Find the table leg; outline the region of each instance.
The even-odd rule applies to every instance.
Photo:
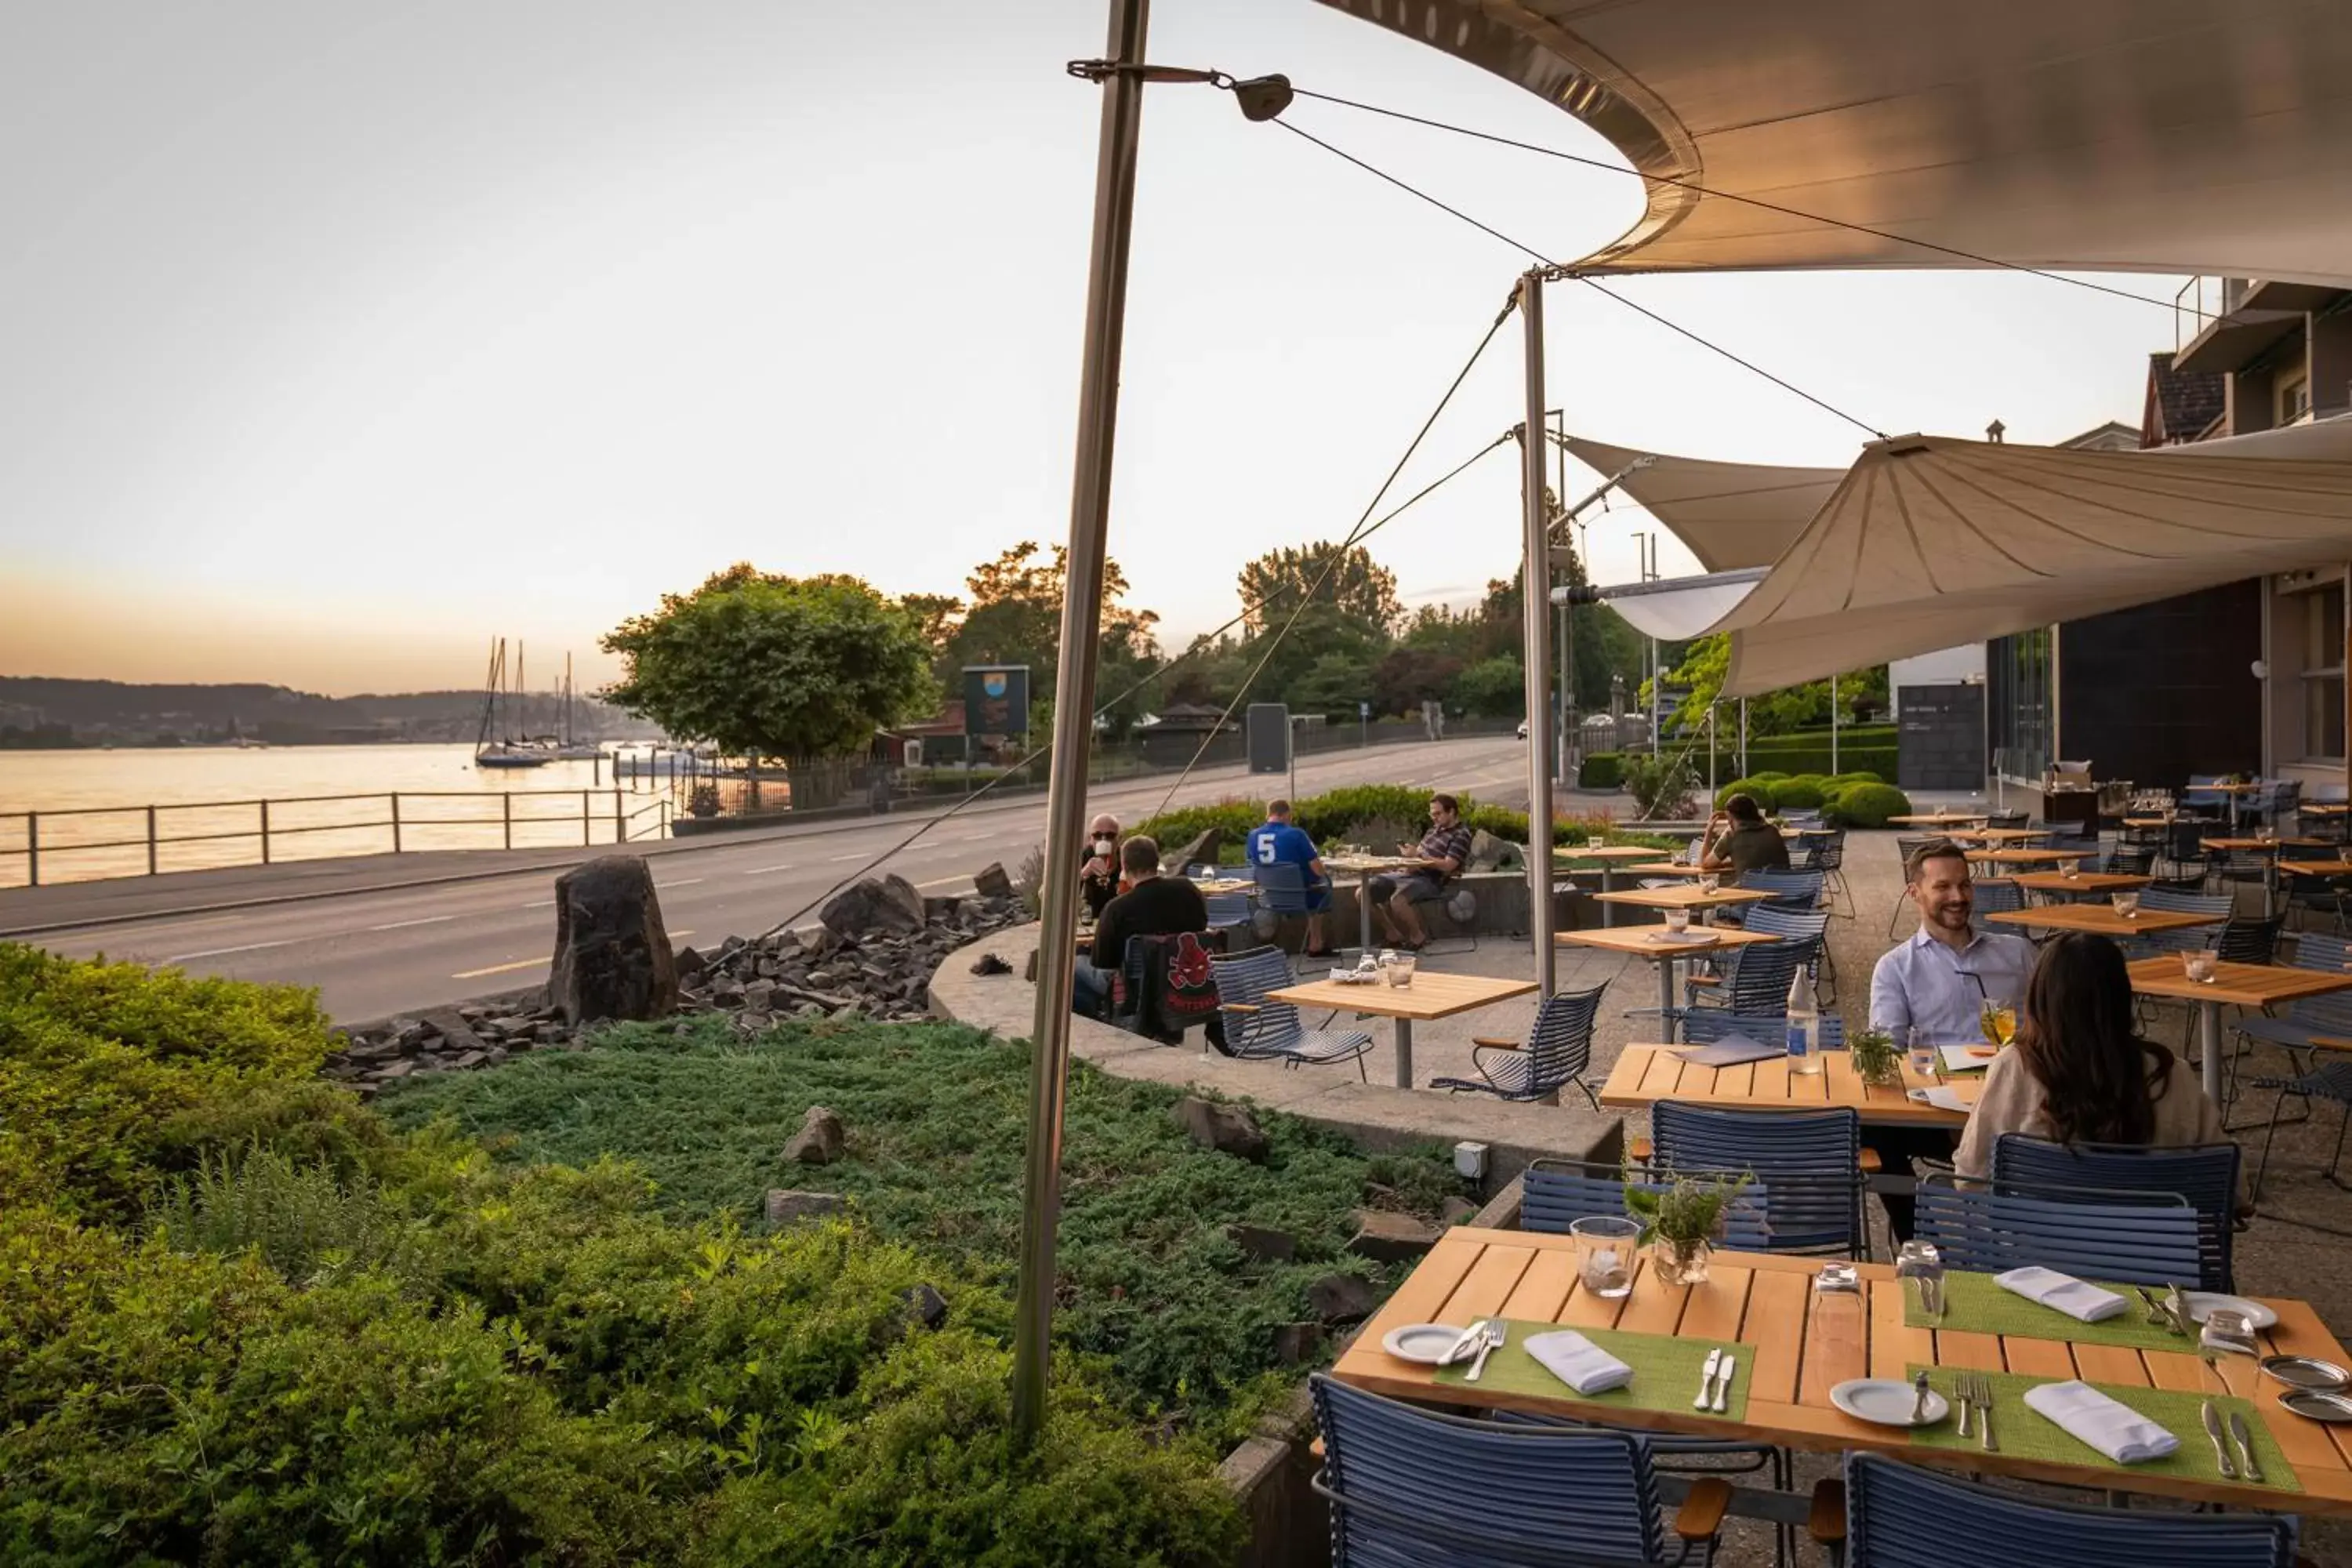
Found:
[[[1360,947],[1368,952],[1372,949],[1372,918],[1370,906],[1371,895],[1369,877],[1358,884],[1360,923]]]
[[[2204,1091],[2217,1107],[2221,1103],[2221,1033],[2218,1004],[2207,1001],[2199,1004],[2200,1046],[2203,1057],[2201,1071]]]
[[[1607,893],[1615,891],[1613,862],[1603,860],[1601,877],[1602,893]],[[1603,927],[1612,927],[1616,922],[1616,904],[1603,901]]]
[[[1411,1089],[1413,1085],[1412,1019],[1400,1016],[1394,1019],[1395,1088]]]
[[[1662,1018],[1663,1041],[1671,1044],[1675,1040],[1676,1027],[1674,1011],[1675,1005],[1675,960],[1669,957],[1659,960],[1660,994],[1659,997]]]

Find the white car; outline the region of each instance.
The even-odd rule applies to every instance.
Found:
[[[1528,738],[1528,725],[1527,721],[1523,719],[1517,727],[1517,737],[1523,741]]]

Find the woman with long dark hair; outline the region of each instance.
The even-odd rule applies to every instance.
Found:
[[[2180,1146],[2225,1142],[2219,1110],[2202,1090],[2196,1072],[2167,1048],[2138,1037],[2129,973],[2120,947],[2104,936],[2068,932],[2043,948],[2029,981],[2014,1047],[1993,1059],[1957,1152],[1956,1167],[1963,1176],[1989,1177],[1995,1142],[2002,1133],[2016,1132],[2068,1143],[2115,1143]]]

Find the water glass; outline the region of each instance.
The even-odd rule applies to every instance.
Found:
[[[1685,931],[1689,924],[1690,915],[1686,909],[1670,908],[1664,911],[1664,925],[1670,933],[1680,935]]]
[[[1897,1255],[1897,1279],[1916,1281],[1916,1294],[1922,1312],[1933,1318],[1940,1318],[1945,1309],[1945,1267],[1938,1249],[1933,1243],[1916,1239],[1902,1243]]]
[[[1409,988],[1412,984],[1417,961],[1413,953],[1399,953],[1384,967],[1383,973],[1387,983],[1391,987]]]
[[[2121,917],[2127,920],[2135,917],[2139,904],[2139,895],[2136,890],[2113,893],[2111,901],[2116,912]]]
[[[1703,893],[1713,893],[1718,889],[1720,883],[1719,876],[1714,873],[1706,873],[1697,878],[1698,889]]]
[[[1604,847],[1604,840],[1602,837],[1598,835],[1587,836],[1584,847],[1588,850],[1599,850]]]
[[[1922,1026],[1913,1026],[1908,1028],[1906,1044],[1910,1068],[1914,1074],[1921,1078],[1933,1079],[1938,1076],[1939,1054],[1929,1031]]]
[[[2188,980],[2197,983],[2210,983],[2214,977],[2217,955],[2210,950],[2192,950],[2181,953]]]
[[[1620,1300],[1631,1293],[1641,1227],[1632,1219],[1620,1216],[1593,1215],[1572,1221],[1570,1237],[1578,1256],[1580,1287],[1601,1300]]]

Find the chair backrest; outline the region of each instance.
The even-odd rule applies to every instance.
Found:
[[[1744,929],[1752,933],[1777,935],[1785,942],[1820,942],[1825,935],[1829,911],[1811,905],[1794,909],[1775,900],[1751,906],[1746,910]]]
[[[1251,921],[1252,911],[1248,896],[1242,893],[1207,894],[1204,899],[1209,926],[1214,928],[1244,925]]]
[[[1604,983],[1587,991],[1557,992],[1540,1005],[1527,1046],[1532,1089],[1544,1090],[1567,1083],[1590,1068],[1595,1021],[1608,983]]]
[[[1294,862],[1278,861],[1269,864],[1253,862],[1251,869],[1262,907],[1279,916],[1308,913],[1304,869]],[[1360,889],[1359,897],[1366,896]]]
[[[1935,842],[1941,836],[1921,835],[1898,835],[1895,839],[1895,848],[1899,866],[1907,866],[1911,856],[1923,846]]]
[[[1763,908],[1803,911],[1817,909],[1823,894],[1823,878],[1819,871],[1759,869],[1741,875],[1738,884],[1741,889],[1772,893],[1774,898],[1762,904],[1748,906],[1750,912]]]
[[[1412,1563],[1474,1563],[1496,1568],[1561,1564],[1586,1559],[1622,1563],[1658,1563],[1667,1555],[1649,1445],[1636,1435],[1595,1428],[1504,1424],[1431,1412],[1350,1386],[1318,1373],[1310,1381],[1326,1460],[1315,1488],[1331,1501],[1331,1556],[1336,1568],[1378,1568]]]
[[[1295,1005],[1265,1000],[1269,993],[1295,983],[1288,960],[1280,948],[1268,945],[1211,960],[1220,1005],[1243,1005],[1258,1008],[1255,1012],[1223,1014],[1226,1047],[1235,1056],[1276,1055],[1294,1046],[1303,1032]]]
[[[1934,1174],[1921,1178],[1916,1191],[1916,1234],[1937,1246],[1948,1267],[1993,1274],[2034,1264],[2090,1279],[2160,1285],[2201,1277],[2201,1245],[2199,1214],[2179,1194],[1998,1181],[1990,1186],[1964,1184],[1954,1175]]]
[[[2233,917],[2223,924],[2213,945],[2219,957],[2225,962],[2266,965],[2273,962],[2284,919],[2284,911],[2268,919]]]
[[[1913,1464],[1860,1452],[1845,1458],[1848,1568],[1947,1568],[1957,1560],[2023,1565],[2066,1564],[2073,1568],[2153,1568],[2157,1564],[2197,1564],[2199,1568],[2293,1568],[2298,1531],[2293,1517],[2241,1513],[2190,1514],[2170,1510],[2126,1510],[2047,1500],[2010,1490],[1998,1490]]]
[[[1841,828],[1809,837],[1809,868],[1821,872],[1842,870],[1843,854],[1845,847],[1846,830]]]
[[[1742,1014],[1726,1008],[1693,1008],[1683,1016],[1682,1031],[1685,1043],[1707,1045],[1737,1035],[1764,1044],[1780,1044],[1786,1037],[1785,1012],[1759,1015]],[[1820,1016],[1820,1044],[1822,1049],[1843,1049],[1845,1045],[1844,1018],[1832,1012]]]
[[[2178,1194],[2200,1214],[2201,1288],[2226,1290],[2232,1289],[2234,1218],[2242,1152],[2235,1142],[2175,1147],[2086,1143],[2069,1145],[2008,1132],[1996,1141],[1991,1174],[1994,1180],[2049,1186]]]
[[[1741,945],[1731,951],[1720,994],[1730,1011],[1748,1016],[1785,1013],[1790,984],[1798,970],[1811,963],[1820,948],[1819,939],[1813,941],[1788,940]]]
[[[1976,913],[2013,912],[2026,908],[2023,890],[2014,879],[2003,878],[1980,880],[1972,882],[1973,909]]]
[[[2297,935],[2289,965],[2336,975],[2352,970],[2352,941],[2307,931]],[[2337,992],[2300,999],[2290,1004],[2286,1012],[2291,1018],[2336,1035],[2352,1036],[2352,992]]]
[[[1652,1112],[1655,1164],[1670,1169],[1750,1171],[1771,1190],[1772,1251],[1854,1254],[1864,1242],[1861,1198],[1859,1119],[1850,1107],[1802,1112],[1724,1110],[1666,1100],[1654,1104]]]
[[[1532,1162],[1523,1174],[1520,1229],[1558,1234],[1566,1234],[1576,1220],[1591,1216],[1618,1217],[1628,1214],[1624,1194],[1629,1184],[1643,1191],[1663,1191],[1677,1177],[1736,1181],[1747,1173],[1668,1172],[1650,1167],[1549,1158]],[[1770,1241],[1769,1187],[1752,1177],[1726,1211],[1723,1245],[1738,1251],[1768,1250]]]
[[[1986,826],[1993,828],[2026,828],[2029,825],[2029,814],[2021,810],[2011,811],[1999,811],[1988,814],[1986,819]]]
[[[2222,917],[2229,916],[2234,902],[2231,894],[2210,895],[2185,892],[2160,886],[2152,886],[2142,892],[2139,907],[2150,910]]]

